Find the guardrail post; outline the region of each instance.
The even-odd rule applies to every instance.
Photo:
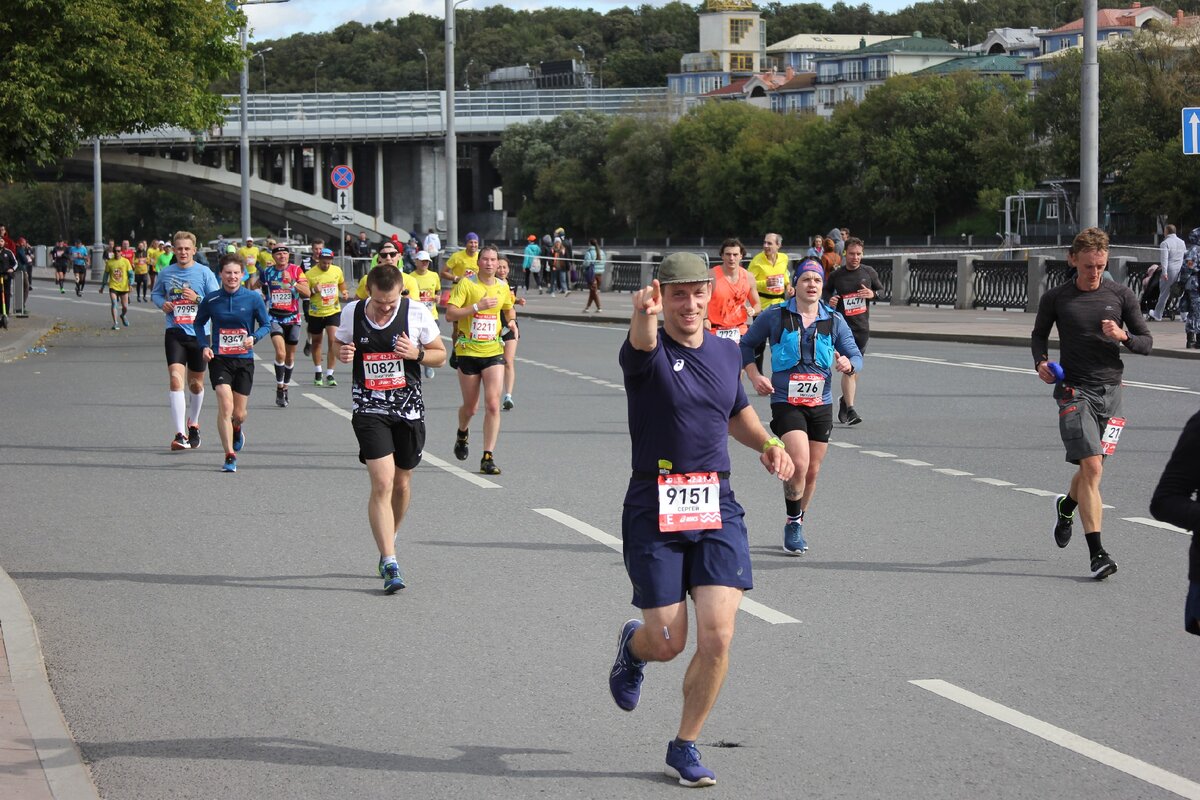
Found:
[[[1036,313],[1042,295],[1046,290],[1047,281],[1046,266],[1047,256],[1031,253],[1028,258],[1027,293],[1027,302],[1025,312]]]
[[[649,286],[653,278],[654,266],[654,258],[663,255],[659,252],[655,251],[644,251],[642,256],[639,287]]]
[[[911,292],[909,269],[909,259],[904,256],[890,256],[892,263],[892,290],[891,305],[908,305]]]
[[[957,275],[956,280],[957,286],[955,308],[960,310],[973,308],[975,299],[974,286],[974,269],[977,257],[973,255],[958,255],[957,260]]]
[[[621,256],[619,252],[606,253],[605,272],[600,276],[600,292],[610,292],[615,270],[615,263],[620,260]]]

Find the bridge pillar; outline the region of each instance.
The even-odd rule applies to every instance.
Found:
[[[289,189],[294,188],[293,183],[293,175],[292,170],[295,151],[293,147],[284,145],[283,150],[283,185]]]
[[[384,214],[385,197],[384,192],[384,146],[378,143],[375,147],[375,162],[374,166],[375,176],[375,199],[374,216],[378,219],[382,219]]]
[[[322,192],[323,188],[323,173],[322,148],[319,143],[314,143],[313,150],[313,194],[317,196],[323,196]]]

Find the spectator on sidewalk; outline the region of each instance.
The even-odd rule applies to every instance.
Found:
[[[594,302],[597,313],[601,312],[600,295],[600,286],[606,266],[606,254],[600,247],[597,240],[593,238],[589,242],[589,246],[584,254],[582,263],[589,292],[588,299],[583,310],[585,313]]]
[[[543,293],[541,274],[542,268],[541,249],[536,234],[530,234],[527,238],[527,244],[524,251],[522,267],[525,273],[524,283],[526,292],[530,290],[530,280],[531,274],[538,290],[538,295]]]
[[[1160,277],[1160,289],[1159,298],[1155,308],[1147,317],[1147,321],[1163,321],[1165,309],[1170,296],[1170,286],[1177,278],[1182,267],[1187,248],[1183,241],[1176,235],[1176,226],[1168,224],[1165,229],[1166,235],[1160,245],[1160,263],[1163,268]]]

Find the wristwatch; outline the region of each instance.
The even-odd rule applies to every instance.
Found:
[[[425,357],[426,349],[423,343],[418,343],[418,354],[416,359],[417,363],[421,363]]]
[[[762,446],[762,450],[764,453],[771,447],[777,447],[786,449],[785,445],[779,437],[773,436],[766,441]]]

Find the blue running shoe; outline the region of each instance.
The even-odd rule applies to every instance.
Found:
[[[405,584],[401,575],[398,565],[394,560],[384,563],[382,568],[384,581],[384,589],[386,593],[390,595],[401,589],[405,588]]]
[[[624,624],[618,637],[618,652],[610,674],[610,691],[617,706],[626,711],[635,710],[640,698],[640,687],[644,677],[643,670],[646,662],[634,660],[628,649],[629,643],[637,629],[644,623],[633,618]]]
[[[236,427],[233,432],[233,450],[236,452],[241,452],[245,442],[245,437],[241,427]]]
[[[224,472],[233,473],[237,472],[237,464],[236,457],[232,455],[228,455],[225,459],[222,469]]]
[[[808,548],[807,543],[802,534],[802,521],[790,521],[785,524],[784,531],[784,539],[783,548],[786,553],[793,556],[800,556],[807,552]]]
[[[666,757],[666,766],[664,771],[667,776],[677,779],[680,785],[691,788],[711,786],[716,784],[715,774],[702,765],[700,753],[693,743],[677,744],[672,740],[668,745]]]

